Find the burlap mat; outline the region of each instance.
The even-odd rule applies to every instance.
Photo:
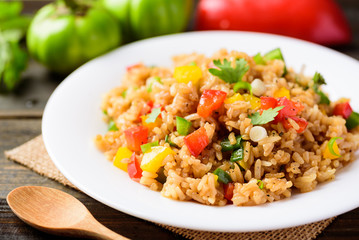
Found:
[[[212,240],[223,239],[230,240],[234,239],[249,240],[261,240],[265,239],[268,240],[303,239],[313,239],[327,227],[335,218],[331,218],[329,219],[314,223],[286,229],[262,232],[234,233],[217,233],[191,230],[169,226],[161,225],[163,227],[180,235],[189,239],[200,240]],[[42,136],[41,135],[24,144],[11,150],[5,152],[6,157],[14,161],[24,165],[36,172],[42,175],[55,180],[63,184],[76,189],[76,187],[65,178],[62,174],[55,166],[48,155],[43,142]]]

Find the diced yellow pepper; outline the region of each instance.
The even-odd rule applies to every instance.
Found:
[[[214,174],[213,173],[215,181],[215,186],[218,187],[219,186],[218,179],[218,175]]]
[[[162,119],[159,117],[156,118],[155,122],[147,123],[146,120],[148,119],[149,115],[144,115],[140,117],[142,121],[143,126],[147,127],[150,131],[151,130],[156,127],[160,127],[162,123]]]
[[[243,96],[239,93],[235,93],[234,95],[226,99],[225,99],[224,103],[227,104],[231,104],[238,101],[244,101],[244,100]]]
[[[130,158],[132,154],[132,150],[131,152],[127,147],[120,147],[117,152],[115,158],[113,162],[113,165],[127,172],[127,166],[128,164],[121,161],[125,158]]]
[[[174,78],[175,78],[177,82],[183,83],[187,83],[186,84],[191,81],[194,84],[192,85],[197,85],[199,81],[202,77],[202,71],[200,67],[196,66],[179,66],[174,69]]]
[[[284,87],[282,87],[280,88],[274,92],[274,97],[276,98],[285,97],[290,100],[290,91]]]
[[[249,169],[248,162],[244,161],[245,160],[241,160],[240,159],[239,164],[244,170],[248,170]]]
[[[330,144],[327,144],[327,145],[324,152],[323,151],[323,156],[324,158],[335,159],[339,157],[340,155],[339,149],[337,144],[335,141],[333,144],[333,150],[336,155],[332,154],[330,150],[329,151],[329,147],[328,145]]]
[[[156,173],[161,166],[163,166],[163,160],[169,155],[174,153],[172,149],[168,147],[160,146],[154,146],[156,147],[152,147],[150,152],[146,152],[143,156],[140,166],[143,171],[151,172],[152,173]]]
[[[260,98],[254,96],[249,94],[243,94],[243,96],[244,100],[250,103],[251,105],[251,109],[256,110],[260,108],[261,107],[261,103]]]

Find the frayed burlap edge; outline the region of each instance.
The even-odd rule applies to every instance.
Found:
[[[264,239],[269,240],[280,240],[291,239],[304,240],[315,239],[317,235],[321,233],[335,218],[335,217],[329,219],[301,226],[285,229],[261,232],[230,233],[222,232],[210,232],[193,230],[180,228],[159,224],[162,227],[189,239],[196,240],[223,240],[221,239],[232,240],[236,239],[245,240],[260,240]],[[8,151],[5,151],[5,156],[9,159],[21,164],[31,169],[39,174],[59,182],[66,186],[69,186],[75,189],[78,189],[70,182],[64,176],[56,167],[50,158],[46,150],[43,140],[42,134],[18,147]]]

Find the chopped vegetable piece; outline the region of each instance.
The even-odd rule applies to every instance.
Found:
[[[290,91],[284,87],[282,87],[280,88],[273,93],[274,97],[278,98],[282,97],[286,97],[289,101],[290,99]]]
[[[269,108],[274,109],[277,105],[277,101],[276,99],[272,97],[268,97],[262,96],[261,98],[260,96],[261,104],[261,109],[264,110],[271,109]]]
[[[228,183],[232,182],[232,180],[229,174],[220,168],[218,168],[212,173],[218,176],[218,181],[224,183],[224,184],[228,184]]]
[[[232,145],[229,140],[228,138],[227,138],[223,140],[222,140],[220,144],[222,148],[221,151],[224,152],[228,151],[235,150],[241,147],[241,139],[242,139],[241,135],[237,135],[236,138],[236,143]]]
[[[161,114],[161,108],[153,108],[151,113],[150,113],[148,117],[145,121],[147,123],[154,123],[159,115]]]
[[[257,53],[254,57],[253,55],[253,60],[254,60],[256,64],[260,65],[264,65],[266,63],[260,53]]]
[[[257,180],[257,183],[260,189],[262,190],[264,188],[264,184],[263,181],[259,180]]]
[[[169,135],[166,135],[165,137],[165,141],[167,144],[168,142],[170,146],[174,147],[178,147],[176,144],[169,140]]]
[[[159,84],[163,84],[163,82],[162,82],[160,77],[153,77],[149,79],[149,81],[147,89],[146,89],[148,93],[152,92],[152,86],[155,81],[161,83]]]
[[[239,146],[241,147],[236,150],[234,150],[230,158],[231,163],[232,162],[236,162],[239,161],[243,159],[244,155],[243,147],[241,146]]]
[[[221,107],[221,106],[226,98],[227,94],[228,93],[218,90],[204,90],[201,96],[197,110],[198,115],[205,118],[209,117],[213,111]]]
[[[272,60],[276,59],[281,60],[285,63],[284,58],[280,49],[281,48],[278,48],[274,49],[264,55],[263,58],[266,61]],[[283,70],[283,74],[282,76],[286,75],[287,71],[286,65],[285,65]]]
[[[167,178],[164,172],[164,167],[161,167],[157,172],[158,175],[156,179],[157,181],[163,184],[166,182]]]
[[[318,94],[320,97],[320,104],[324,104],[329,105],[330,103],[330,101],[328,97],[320,90],[319,89],[320,85],[326,84],[325,80],[321,74],[317,72],[316,72],[314,76],[313,77],[313,88],[314,92]]]
[[[126,90],[122,92],[121,95],[123,98],[126,98],[127,92],[127,90]]]
[[[277,106],[284,106],[284,108],[280,110],[278,114],[275,119],[277,123],[278,122],[281,121],[286,117],[290,117],[295,116],[301,112],[304,108],[304,106],[299,102],[292,101],[286,98],[286,97],[282,97],[277,99]]]
[[[297,126],[298,124],[298,129],[295,129],[297,133],[301,133],[304,132],[308,124],[308,123],[305,119],[294,116],[292,117],[284,118],[282,121],[282,123],[285,129],[288,130],[291,128],[293,128],[292,124],[288,121],[289,118],[296,122]]]
[[[152,147],[150,152],[146,152],[143,156],[141,163],[141,168],[144,172],[145,171],[153,173],[156,173],[161,166],[163,166],[163,160],[169,155],[174,153],[172,149],[168,147],[160,146],[155,146],[153,147]]]
[[[119,130],[117,126],[116,127],[116,123],[112,120],[111,119],[108,125],[108,131],[118,131]]]
[[[257,96],[259,96],[263,95],[266,91],[266,87],[265,83],[261,80],[257,78],[253,80],[251,84],[253,94]]]
[[[156,127],[160,127],[162,123],[162,121],[160,117],[158,117],[156,118],[155,122],[152,122],[148,123],[145,121],[149,118],[149,114],[147,115],[140,116],[142,124],[150,130],[151,130]]]
[[[249,91],[252,95],[252,87],[250,83],[242,81],[240,81],[236,83],[233,87],[234,92],[236,92],[241,89],[245,89]]]
[[[186,84],[191,81],[194,84],[192,85],[197,85],[202,77],[202,72],[201,68],[195,65],[193,66],[180,66],[175,68],[174,71],[174,77],[178,83],[179,82],[182,83],[186,83]]]
[[[177,131],[180,135],[185,136],[187,135],[190,128],[192,124],[192,123],[181,117],[176,116],[176,123]]]
[[[324,158],[335,159],[339,157],[341,157],[340,154],[340,152],[338,146],[336,142],[337,139],[343,139],[340,137],[332,137],[329,141],[323,153],[323,156]]]
[[[231,201],[231,200],[233,197],[234,183],[227,183],[229,184],[224,184],[223,186],[224,192],[224,196],[227,200]]]
[[[113,162],[113,165],[121,169],[126,172],[128,171],[127,168],[128,163],[125,163],[121,161],[126,158],[128,158],[129,159],[133,153],[126,147],[120,147],[117,152],[115,158]]]
[[[353,111],[350,116],[346,119],[346,126],[348,130],[350,130],[358,126],[359,124],[359,113]]]
[[[143,126],[137,126],[128,129],[124,131],[126,141],[127,145],[128,148],[133,151],[139,151],[141,150],[140,146],[143,144],[147,143],[148,133],[148,128],[147,128]]]
[[[243,96],[244,100],[250,103],[251,105],[251,109],[256,110],[260,108],[261,104],[261,103],[260,99],[252,95],[247,94],[243,94]]]
[[[103,110],[103,114],[105,115],[109,115],[108,114],[107,110]]]
[[[240,93],[235,93],[234,95],[226,99],[225,99],[224,103],[227,104],[231,104],[238,101],[244,101],[244,99]]]
[[[350,116],[353,111],[349,103],[350,102],[343,102],[341,103],[337,103],[334,108],[333,111],[333,115],[337,115],[341,116],[345,119],[346,119]]]
[[[184,138],[184,142],[192,155],[195,157],[197,157],[205,148],[209,143],[209,139],[207,135],[206,131],[204,127],[202,127],[198,129],[185,137]]]
[[[218,77],[224,81],[228,83],[236,83],[242,81],[242,78],[248,70],[249,68],[247,61],[244,59],[240,59],[235,61],[235,68],[232,68],[231,63],[226,59],[223,60],[223,65],[219,59],[217,60],[213,60],[214,65],[218,67],[219,69],[214,68],[210,68],[209,71],[211,74]]]
[[[261,115],[259,112],[257,112],[249,116],[250,120],[251,118],[251,123],[254,125],[258,125],[265,124],[274,120],[274,119],[278,114],[279,111],[284,108],[284,106],[280,106],[273,109],[270,109],[272,108],[263,111]]]
[[[267,132],[265,128],[261,126],[253,126],[255,127],[251,128],[250,133],[249,135],[251,140],[255,142],[258,142],[266,137],[267,137]],[[266,111],[268,111],[267,109]]]
[[[159,145],[158,141],[154,141],[156,142],[152,142],[144,144],[139,147],[141,147],[141,151],[144,153],[148,152],[150,151],[152,147],[157,146]]]
[[[130,158],[130,161],[128,162],[127,169],[129,175],[131,179],[137,182],[139,182],[141,177],[142,177],[142,169],[140,167],[140,163],[139,163],[135,153],[133,153]]]
[[[247,161],[241,160],[237,162],[235,162],[239,167],[241,171],[245,171],[249,169],[249,165]]]

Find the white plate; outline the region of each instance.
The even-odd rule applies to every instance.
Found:
[[[310,43],[285,37],[266,34],[243,32],[191,32],[154,38],[133,43],[122,47],[110,53],[89,62],[74,72],[63,81],[49,99],[44,112],[42,130],[47,150],[58,169],[77,187],[90,196],[105,204],[128,214],[154,222],[192,229],[215,231],[257,231],[270,230],[295,226],[326,219],[359,207],[359,193],[356,189],[359,170],[359,161],[354,162],[338,173],[335,180],[318,186],[314,191],[303,194],[297,194],[289,199],[252,207],[237,207],[230,205],[223,207],[204,206],[198,203],[175,201],[162,197],[160,193],[151,190],[131,180],[126,173],[114,167],[94,145],[93,140],[95,136],[106,132],[106,126],[102,119],[100,107],[102,95],[120,83],[120,78],[125,72],[125,67],[141,61],[148,65],[160,65],[171,66],[171,56],[178,54],[196,52],[209,56],[220,48],[243,51],[253,55],[259,52],[264,53],[277,47],[281,48],[287,65],[299,71],[302,65],[306,64],[306,74],[313,74],[317,70],[324,76],[328,84],[326,88],[331,98],[348,97],[352,98],[352,106],[358,111],[358,103],[359,61],[324,47]]]

